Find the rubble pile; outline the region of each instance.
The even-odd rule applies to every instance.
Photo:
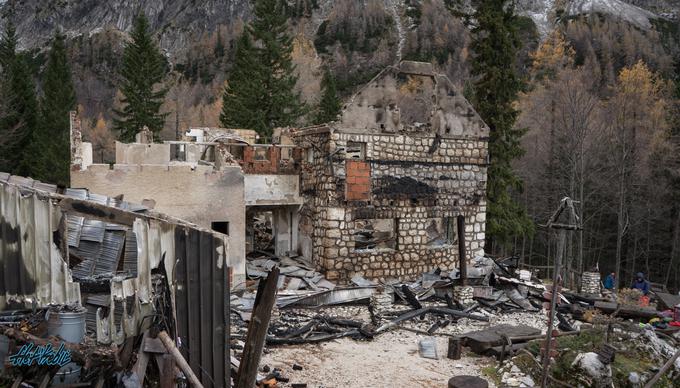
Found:
[[[466,279],[461,279],[458,270],[447,272],[435,270],[422,274],[416,282],[404,282],[388,279],[379,283],[355,276],[349,285],[322,284],[312,267],[296,258],[267,257],[251,261],[249,277],[263,279],[268,267],[280,265],[281,271],[275,303],[279,312],[270,323],[265,342],[265,352],[276,352],[278,346],[316,344],[343,338],[369,343],[390,331],[406,331],[418,335],[418,341],[413,343],[413,352],[427,359],[443,359],[448,351],[432,339],[444,337],[462,345],[467,351],[498,359],[501,363],[489,377],[504,386],[519,387],[539,386],[542,377],[541,350],[547,330],[544,306],[550,289],[528,271],[518,269],[514,259],[475,258]],[[621,379],[635,378],[644,383],[654,376],[650,371],[656,370],[678,350],[675,340],[664,339],[660,327],[673,329],[668,312],[658,312],[640,304],[640,297],[634,290],[602,295],[597,272],[584,273],[581,293],[564,289],[558,295],[554,333],[560,333],[553,340],[559,356],[550,363],[548,380],[554,382],[580,381],[583,386],[619,386]],[[232,354],[234,361],[239,359],[252,305],[242,301],[255,301],[254,284],[240,296],[232,296]],[[647,371],[636,368],[624,369],[619,363],[629,363],[635,357],[643,357]],[[286,376],[279,372],[281,378],[259,371],[258,381],[275,378],[279,386],[285,386]],[[677,366],[664,379],[675,378],[680,372],[680,360]],[[302,279],[291,288],[289,278]],[[449,348],[448,354],[455,357],[456,352]],[[620,294],[625,303],[616,300]],[[568,380],[572,373],[577,380]]]

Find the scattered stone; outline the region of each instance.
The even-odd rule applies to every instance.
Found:
[[[572,365],[581,369],[590,377],[594,387],[610,387],[612,384],[612,373],[610,365],[607,365],[601,362],[597,353],[591,352],[583,353],[578,354]]]
[[[292,370],[298,370],[296,371],[303,370],[303,367],[297,364],[293,364],[292,368],[294,369]]]
[[[472,305],[475,301],[474,300],[474,288],[470,286],[456,286],[453,290],[453,295],[454,299],[464,306],[468,306]]]

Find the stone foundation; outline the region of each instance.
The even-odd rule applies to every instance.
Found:
[[[594,272],[585,272],[582,274],[581,287],[581,292],[585,294],[598,295],[601,293],[600,287],[600,273]]]

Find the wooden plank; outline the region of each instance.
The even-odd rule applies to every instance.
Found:
[[[146,338],[143,344],[142,349],[144,352],[158,354],[163,354],[167,353],[167,349],[158,338]]]
[[[272,309],[276,300],[276,296],[279,273],[278,267],[275,267],[269,274],[266,279],[260,281],[255,299],[251,321],[249,322],[247,335],[235,386],[238,388],[252,388],[256,382],[258,368],[270,321]]]
[[[199,274],[199,300],[200,308],[199,312],[200,332],[200,359],[201,371],[194,370],[201,380],[206,388],[212,388],[213,370],[212,356],[213,352],[213,342],[212,301],[211,273],[212,271],[212,248],[213,240],[212,236],[206,233],[200,233],[199,237],[200,255],[198,260]]]
[[[137,360],[135,364],[132,369],[133,372],[136,373],[139,378],[140,384],[143,386],[147,365],[148,367],[149,354],[142,350],[137,353]],[[140,349],[143,349],[146,341],[148,338],[148,331],[145,331],[143,335],[142,342]]]
[[[166,331],[162,331],[158,333],[158,337],[163,343],[166,347],[168,351],[173,357],[175,362],[185,375],[192,387],[199,388],[203,388],[203,386],[196,375],[193,370],[184,358],[176,347],[174,342],[168,335]]]
[[[466,343],[475,353],[482,354],[491,348],[496,346],[500,346],[504,343],[502,336],[503,334],[507,337],[517,337],[539,335],[542,331],[526,325],[519,325],[517,326],[504,324],[478,331],[464,334],[461,337],[465,339]]]
[[[619,317],[628,318],[646,318],[650,319],[658,316],[656,309],[646,308],[633,306],[619,305],[617,303],[603,302],[595,302],[594,307],[608,314],[613,314],[615,311]]]
[[[663,308],[673,310],[676,305],[680,304],[680,296],[662,292],[655,292],[655,294],[661,302]]]
[[[159,384],[160,388],[175,388],[175,377],[174,368],[175,362],[173,356],[168,353],[166,348],[166,354],[156,354],[154,357],[158,367],[159,371]],[[159,343],[163,346],[162,342],[158,339]]]

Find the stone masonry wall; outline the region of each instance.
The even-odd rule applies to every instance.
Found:
[[[466,217],[465,237],[468,257],[483,251],[485,234],[486,208],[485,190],[486,180],[487,141],[477,138],[442,138],[428,133],[404,135],[398,134],[361,134],[340,130],[318,129],[301,133],[296,139],[299,145],[314,150],[309,158],[303,158],[302,191],[305,202],[301,216],[301,233],[307,233],[312,240],[312,259],[328,278],[346,282],[355,274],[375,279],[392,277],[410,279],[435,268],[450,270],[458,266],[457,243],[452,240],[429,245],[430,236],[427,229],[449,217],[448,223],[461,213]],[[379,220],[394,219],[396,239],[395,248],[356,249],[355,229],[366,220]],[[345,154],[349,141],[364,148],[363,158],[369,167],[370,191],[368,198],[355,195],[353,180],[357,163],[355,154]]]

